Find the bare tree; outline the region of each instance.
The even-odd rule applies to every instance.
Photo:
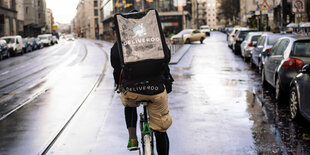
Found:
[[[233,22],[234,25],[238,24],[239,20],[240,4],[240,0],[219,0],[220,4],[221,4],[219,8],[218,14],[219,18],[223,18],[227,21],[229,20]]]

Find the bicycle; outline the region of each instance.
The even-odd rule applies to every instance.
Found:
[[[143,100],[141,101],[136,101],[137,104],[142,104],[143,106],[143,113],[140,113],[140,123],[141,137],[141,141],[142,145],[143,155],[155,155],[154,150],[154,139],[153,132],[149,125],[149,121],[147,107],[149,103],[152,103],[152,101],[148,100]],[[139,154],[141,155],[141,151],[139,147]]]

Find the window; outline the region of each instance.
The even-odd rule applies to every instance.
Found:
[[[26,7],[26,15],[28,15],[28,7]]]
[[[98,10],[96,8],[94,11],[94,15],[97,16],[98,16]]]
[[[95,18],[95,24],[98,24],[98,18]]]
[[[300,41],[302,42],[297,42],[295,43],[293,53],[292,51],[291,56],[307,57],[310,57],[310,42],[308,41]]]
[[[279,42],[276,42],[273,46],[270,51],[271,55],[276,55],[274,53],[276,52],[278,47],[279,47]]]
[[[256,35],[252,37],[251,41],[257,41],[260,36],[261,35]],[[248,34],[247,36],[249,36]]]
[[[94,7],[97,7],[98,5],[98,1],[96,0],[94,2]]]
[[[40,0],[38,0],[38,6],[40,6]]]
[[[39,12],[38,17],[40,20],[40,16],[41,16]]]
[[[281,41],[278,46],[278,47],[273,55],[283,55],[283,54],[287,47],[289,43],[289,40],[285,39],[283,40],[281,40]]]

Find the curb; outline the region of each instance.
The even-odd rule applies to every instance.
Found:
[[[176,53],[172,55],[171,60],[169,64],[171,65],[175,65],[175,64],[179,63],[179,62],[187,52],[190,48],[192,46],[190,45],[183,45],[180,49],[176,51]]]

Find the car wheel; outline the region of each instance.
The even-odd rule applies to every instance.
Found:
[[[191,43],[190,40],[191,39],[186,39],[186,42],[184,43],[189,44]]]
[[[296,88],[297,87],[293,86],[290,91],[290,96],[289,94],[290,100],[289,99],[290,104],[289,104],[290,106],[290,118],[293,120],[298,120],[300,118],[299,107],[299,100]]]
[[[235,52],[235,48],[234,44],[231,45],[232,51],[234,54]]]
[[[249,60],[249,58],[245,56],[243,56],[244,62],[248,62]],[[250,61],[251,63],[253,62],[251,61]],[[242,56],[242,55],[241,54],[241,56]]]
[[[261,74],[262,74],[262,67],[263,67],[261,62],[259,62],[258,69],[258,73]]]
[[[265,70],[266,69],[262,68],[262,72],[261,76],[262,82],[263,87],[266,87],[267,86],[267,82],[265,76]]]
[[[17,54],[16,50],[14,50],[12,54],[14,56],[18,55]]]
[[[280,100],[284,97],[282,97],[283,93],[281,85],[281,82],[279,78],[277,78],[275,84],[275,97],[276,101],[279,101],[277,102],[282,101]]]
[[[250,66],[253,70],[254,69],[256,65],[254,64],[252,60],[250,62]]]
[[[203,36],[200,40],[201,44],[203,44],[204,37],[203,39]]]

